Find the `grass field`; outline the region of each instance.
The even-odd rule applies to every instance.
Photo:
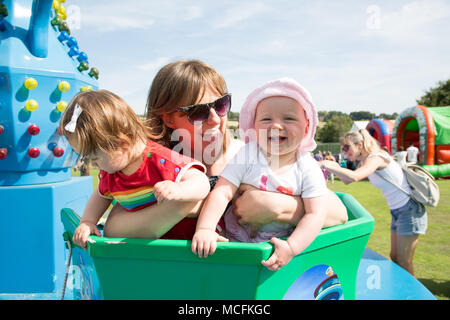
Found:
[[[427,207],[428,217],[428,228],[427,233],[419,238],[419,243],[417,247],[414,260],[415,272],[415,277],[420,281],[439,299],[446,300],[450,300],[450,184],[450,180],[438,180],[437,182],[440,188],[441,196],[439,204],[436,208],[431,208]],[[374,231],[369,240],[368,247],[373,250],[386,257],[389,257],[390,245],[390,213],[385,199],[382,195],[380,190],[374,187],[367,181],[362,181],[348,185],[344,185],[341,181],[336,181],[334,184],[328,183],[329,188],[336,192],[340,192],[349,193],[369,211],[375,220],[375,224]],[[91,168],[91,174],[94,178],[92,183],[95,189],[98,183],[97,179],[98,171],[96,168]],[[79,172],[75,172],[74,175],[79,175]]]
[[[428,217],[428,229],[425,235],[419,236],[419,241],[414,258],[415,276],[421,282],[439,299],[450,300],[450,184],[450,180],[437,180],[441,194],[439,205],[435,208],[427,207]],[[385,199],[382,195],[380,190],[374,187],[367,181],[362,181],[348,185],[344,185],[341,181],[336,181],[334,184],[328,183],[329,188],[337,192],[351,193],[356,200],[371,213],[375,220],[375,224],[374,231],[370,238],[367,246],[371,249],[381,254],[386,257],[389,257],[390,245],[390,213]]]

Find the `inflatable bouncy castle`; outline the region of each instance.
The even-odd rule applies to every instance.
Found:
[[[412,142],[420,151],[419,163],[435,177],[441,177],[450,176],[450,106],[436,107],[427,107],[418,105],[404,110],[396,120],[392,135],[391,145],[393,154],[401,145],[406,150]]]
[[[366,129],[370,134],[373,137],[379,142],[381,147],[386,147],[391,154],[391,137],[394,125],[394,122],[390,120],[377,119],[373,119],[367,124]]]

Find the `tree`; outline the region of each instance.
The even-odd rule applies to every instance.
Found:
[[[390,114],[382,113],[377,116],[377,118],[381,119],[390,120],[394,120],[398,117],[398,113],[394,112],[396,113]]]
[[[327,122],[328,121],[335,116],[341,116],[343,115],[348,116],[347,114],[340,111],[329,111],[324,117],[323,121]]]
[[[450,105],[450,79],[444,81],[439,81],[438,86],[434,88],[430,88],[420,99],[416,100],[418,104],[428,106],[428,107],[433,106],[446,106]]]
[[[317,133],[318,140],[323,143],[332,142],[339,142],[339,139],[347,133],[351,128],[353,122],[351,118],[345,114],[340,115],[335,115],[330,119],[326,123]]]
[[[374,119],[376,115],[375,114],[368,111],[357,111],[355,112],[351,112],[350,115],[351,119],[355,121],[366,120],[370,120]]]

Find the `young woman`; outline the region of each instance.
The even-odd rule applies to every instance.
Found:
[[[414,274],[413,261],[414,252],[418,242],[419,234],[424,234],[427,228],[427,213],[423,205],[416,202],[403,192],[380,176],[384,176],[402,186],[407,191],[411,190],[401,168],[398,163],[391,158],[387,153],[380,149],[377,141],[364,129],[348,133],[343,137],[341,148],[350,161],[360,161],[359,167],[354,171],[340,167],[336,162],[326,160],[321,162],[321,166],[334,173],[346,184],[362,180],[368,178],[371,184],[380,189],[385,197],[390,210],[392,219],[391,226],[391,248],[390,255],[391,259],[412,274]]]

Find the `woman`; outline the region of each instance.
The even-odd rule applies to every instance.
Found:
[[[354,171],[340,167],[336,162],[330,161],[322,161],[321,166],[334,173],[346,184],[361,180],[368,178],[371,184],[376,187],[380,188],[387,201],[392,216],[391,229],[391,249],[390,254],[391,260],[395,262],[412,274],[414,274],[413,261],[414,252],[418,242],[419,234],[424,234],[427,227],[427,214],[423,205],[416,202],[403,192],[380,176],[384,176],[402,186],[405,190],[410,191],[410,188],[401,168],[398,163],[391,158],[387,153],[381,150],[376,140],[364,129],[347,133],[342,140],[342,152],[345,153],[349,160],[361,162],[359,167]]]
[[[218,72],[206,63],[196,60],[183,60],[171,63],[163,67],[154,78],[148,97],[146,111],[149,126],[157,142],[204,163],[207,169],[207,174],[210,178],[211,187],[213,187],[223,169],[244,143],[234,139],[227,129],[227,113],[230,107],[227,100],[232,97],[228,92],[224,79]],[[121,206],[115,206],[111,212],[105,227],[105,235],[112,237],[160,238],[185,217],[196,217],[203,202],[164,202],[133,213],[133,219]],[[277,193],[268,193],[247,185],[242,185],[237,193],[241,196],[233,202],[233,212],[240,217],[239,223],[248,224],[257,231],[260,226],[275,221],[296,225],[305,212],[301,198]],[[330,208],[343,205],[333,192],[327,198]],[[344,222],[338,217],[330,214],[324,225],[329,226]]]

